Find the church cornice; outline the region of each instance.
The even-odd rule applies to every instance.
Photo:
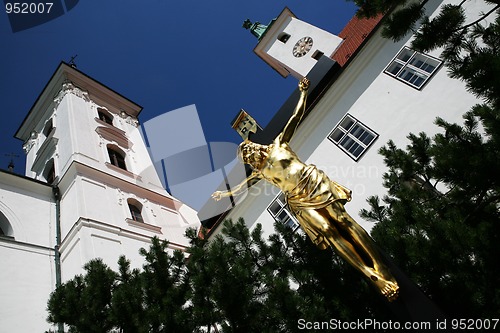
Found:
[[[91,219],[83,217],[80,217],[74,224],[62,241],[60,248],[61,255],[64,257],[64,254],[67,248],[71,246],[75,238],[80,230],[85,227],[93,229],[101,230],[107,232],[112,233],[129,238],[131,238],[150,243],[152,236],[148,234],[144,234],[134,230],[126,229],[113,225],[104,222]],[[184,251],[187,249],[187,246],[173,242],[169,241],[168,244],[168,248],[175,250],[179,250]]]
[[[67,82],[64,82],[61,89],[57,95],[54,99],[54,108],[58,108],[59,105],[67,94],[72,94],[76,96],[81,98],[87,102],[90,102],[89,92],[83,90],[76,86],[71,82],[69,81],[65,81]]]
[[[127,175],[123,175],[123,178],[119,176],[90,166],[76,161],[72,161],[71,165],[67,168],[62,176],[60,176],[59,187],[63,194],[74,180],[77,175],[88,178],[93,180],[122,190],[126,192],[136,194],[138,197],[150,200],[173,211],[177,211],[177,208],[183,203],[171,196],[165,189],[161,188],[154,189],[145,187],[141,179],[137,179],[133,178],[133,173],[131,176]],[[123,170],[115,167],[118,171]],[[115,166],[109,165],[110,168]]]
[[[74,87],[78,87],[79,91],[75,90],[71,90],[71,92],[93,101],[100,105],[107,106],[111,109],[122,110],[132,118],[136,119],[142,110],[142,107],[103,84],[64,62],[62,61],[38,97],[17,131],[15,137],[25,142],[30,138],[31,133],[43,120],[47,112],[54,110],[54,99],[58,100],[59,92],[74,89],[69,86],[63,87],[66,83],[70,82]]]
[[[126,218],[125,221],[126,221],[128,225],[138,228],[150,231],[151,232],[158,234],[163,234],[161,230],[162,229],[160,226],[156,226],[145,222],[138,222],[132,219],[128,218]]]

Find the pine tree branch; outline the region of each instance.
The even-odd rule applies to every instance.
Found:
[[[466,224],[470,224],[470,222],[473,216],[479,211],[483,209],[488,205],[499,201],[500,199],[500,195],[493,196],[484,201],[484,198],[489,190],[485,190],[478,200],[476,201],[476,205],[473,211],[465,217],[464,222]],[[479,222],[477,222],[473,224],[475,225]]]
[[[259,270],[263,267],[262,264],[259,263],[259,258],[255,256],[255,255],[252,249],[251,244],[245,241],[241,240],[241,244],[244,246],[244,250],[246,250],[242,253],[249,253],[254,263],[259,269]],[[268,262],[268,260],[266,257],[266,262]]]
[[[482,16],[476,20],[472,22],[454,30],[451,32],[453,33],[464,30],[472,26],[477,24],[481,21],[483,20],[490,15],[495,11],[500,8],[500,4],[496,6]]]
[[[485,198],[489,190],[490,189],[486,190],[485,190],[481,196],[476,202],[478,208],[483,208],[488,205],[499,201],[500,199],[500,195],[491,196],[485,200]]]

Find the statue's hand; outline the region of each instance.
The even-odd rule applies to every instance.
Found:
[[[302,91],[307,91],[309,87],[310,82],[305,76],[304,79],[303,77],[299,83],[299,90]]]
[[[223,196],[223,192],[221,191],[217,191],[215,192],[211,195],[214,200],[217,201],[221,200],[221,199]]]

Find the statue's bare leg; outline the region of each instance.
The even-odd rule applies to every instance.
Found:
[[[304,209],[300,213],[305,219],[309,221],[311,227],[315,229],[327,239],[329,244],[350,264],[361,272],[372,281],[382,294],[390,300],[394,300],[397,295],[398,285],[389,273],[390,278],[376,269],[382,267],[378,261],[375,265],[376,260],[370,253],[365,252],[364,247],[360,247],[356,239],[351,235],[353,230],[345,230],[345,226],[339,225],[338,219],[344,217],[338,215],[335,210],[325,209],[318,210]],[[365,234],[366,232],[360,226],[356,224]],[[333,222],[334,218],[338,220]]]
[[[359,255],[351,244],[343,239],[336,228],[331,228],[330,224],[327,218],[316,210],[308,209],[303,209],[300,213],[304,219],[308,221],[311,228],[315,230],[326,238],[328,243],[333,246],[342,257],[350,264],[362,272],[366,275],[365,269],[366,265],[363,265],[363,258]],[[334,242],[331,242],[333,238]]]
[[[338,228],[340,234],[349,235],[342,237],[347,241],[359,252],[361,257],[368,258],[365,262],[372,275],[368,276],[373,282],[390,301],[397,297],[399,288],[395,279],[383,262],[375,245],[372,239],[368,234],[345,210],[341,203],[336,202],[329,206],[325,207],[327,214],[331,220],[334,227]],[[321,211],[322,215],[325,212]]]
[[[366,256],[370,258],[373,269],[383,275],[386,275],[385,278],[391,278],[392,276],[382,261],[378,252],[374,245],[372,238],[368,234],[345,210],[342,204],[338,203],[335,203],[324,208],[335,225],[349,235],[349,237],[356,248],[360,248]]]

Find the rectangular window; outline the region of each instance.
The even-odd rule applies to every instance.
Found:
[[[405,46],[387,67],[384,71],[387,74],[399,80],[404,82],[417,89],[421,89],[423,86],[435,72],[441,64],[442,62],[439,60],[412,50]]]
[[[314,59],[319,61],[320,59],[324,54],[324,53],[318,50],[317,50],[312,54],[312,58],[314,58]]]
[[[284,32],[283,32],[278,35],[278,40],[282,42],[282,43],[286,43],[288,41],[291,36],[291,35]]]
[[[375,140],[379,136],[351,115],[347,114],[346,115],[328,136],[329,139],[352,158],[357,161]]]
[[[277,222],[283,223],[294,231],[299,227],[299,224],[295,218],[292,214],[288,209],[285,202],[284,193],[280,193],[269,206],[268,209],[269,212]]]

